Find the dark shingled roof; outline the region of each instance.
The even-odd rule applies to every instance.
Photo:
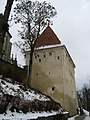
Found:
[[[58,38],[54,32],[51,28],[52,27],[48,26],[39,37],[37,40],[36,45],[36,47],[46,46],[51,45],[61,44],[61,42]]]

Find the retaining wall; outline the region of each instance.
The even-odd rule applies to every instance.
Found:
[[[23,83],[25,82],[27,73],[27,70],[23,68],[18,67],[18,66],[5,61],[1,59],[0,60],[0,75],[4,75],[2,76],[10,78],[14,81],[17,81]]]

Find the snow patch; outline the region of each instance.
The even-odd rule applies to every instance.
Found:
[[[84,113],[88,116],[89,116],[89,112],[87,110],[83,109]]]
[[[34,92],[36,91],[31,90],[25,91],[20,88],[20,85],[16,84],[12,84],[4,80],[0,79],[0,86],[2,90],[4,93],[4,94],[8,94],[14,96],[18,95],[19,94],[21,98],[24,98],[24,100],[28,100],[32,101],[36,99],[42,101],[50,101],[50,99],[44,95],[36,93]]]
[[[0,97],[3,97],[3,94],[15,96],[19,96],[18,95],[25,100],[29,100],[33,102],[34,100],[34,103],[36,99],[37,100],[41,102],[42,101],[47,101],[48,103],[48,105],[51,101],[48,97],[42,94],[31,89],[25,89],[25,87],[17,82],[14,83],[14,85],[10,79],[5,79],[7,80],[0,79]],[[19,112],[16,112],[16,109],[14,109],[14,112],[11,112],[8,105],[7,111],[3,113],[3,114],[0,114],[0,120],[26,120],[35,119],[39,117],[45,117],[52,116],[54,115],[64,113],[62,114],[67,114],[67,112],[63,112],[63,108],[61,107],[57,108],[59,109],[55,111],[49,111],[49,109],[46,113],[43,109],[42,112],[38,111],[38,112],[33,110],[33,112],[27,112],[25,115],[24,112],[22,112],[20,108]],[[52,108],[51,110],[53,110]]]
[[[70,118],[67,119],[69,120],[75,120],[76,116],[77,117],[79,116],[77,115],[75,116],[74,116]]]
[[[25,114],[24,113],[20,113],[14,112],[12,114],[12,112],[8,110],[6,113],[7,114],[0,114],[0,120],[26,120],[35,119],[39,117],[45,117],[52,116],[57,114],[59,113],[54,111],[50,112],[40,112],[42,113],[38,112],[33,112],[35,113],[30,112]]]

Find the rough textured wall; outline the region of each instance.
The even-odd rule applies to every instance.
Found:
[[[60,101],[62,105],[63,103],[63,89],[62,74],[62,63],[58,61],[63,58],[60,56],[62,56],[61,52],[58,53],[56,57],[55,56],[55,52],[51,49],[47,49],[49,50],[44,50],[36,51],[34,54],[33,70],[32,85],[33,87],[39,90],[45,94],[47,94],[53,98],[55,100],[60,103]],[[26,56],[29,56],[29,53],[27,53],[28,55]],[[56,69],[59,67],[59,70]],[[59,48],[58,51],[60,51]],[[29,59],[29,58],[30,57],[26,58]],[[57,62],[57,64],[54,63]],[[27,63],[28,65],[28,60]]]
[[[71,59],[65,47],[66,46],[58,46],[60,47],[53,48],[43,49],[35,51],[34,55],[33,70],[32,83],[32,87],[33,87],[39,90],[43,93],[48,95],[57,102],[59,102],[66,110],[70,111],[71,115],[75,114],[76,112],[77,101],[76,98],[76,88],[75,83],[74,66],[75,68],[74,64]],[[29,53],[28,51],[26,56],[27,58],[26,62],[28,66]],[[67,53],[67,57],[66,59],[66,55]]]
[[[0,75],[3,75],[4,77],[8,77],[12,79],[13,80],[23,83],[25,83],[26,75],[27,70],[26,72],[26,70],[19,67],[15,65],[9,63],[5,61],[0,59]]]
[[[69,110],[70,112],[71,110],[71,115],[76,113],[77,105],[77,99],[76,90],[75,75],[75,68],[74,70],[75,66],[72,61],[72,57],[71,59],[70,56],[65,46],[63,49],[63,69],[64,67],[63,72],[64,87],[64,102],[65,108]]]
[[[10,57],[12,44],[10,41],[10,39],[11,37],[9,32],[7,32],[4,39],[3,50],[3,59],[6,61],[10,61]]]

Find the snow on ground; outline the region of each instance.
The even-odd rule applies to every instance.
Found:
[[[89,112],[87,110],[83,109],[84,113],[88,116],[89,116]]]
[[[67,119],[69,120],[75,120],[75,117],[79,116],[77,115],[75,116],[74,116],[70,118]]]
[[[86,116],[84,120],[90,120],[90,116]],[[68,118],[68,120],[75,120],[75,117],[70,117],[72,118]]]
[[[54,111],[50,112],[43,112],[39,113],[41,112],[37,112],[31,113],[32,112],[28,113],[24,114],[25,113],[19,113],[13,112],[13,113],[10,111],[5,112],[7,113],[6,116],[4,112],[4,114],[0,114],[0,120],[26,120],[35,119],[39,117],[46,117],[58,114],[59,113]]]
[[[84,109],[83,109],[86,116],[84,120],[90,120],[89,112]],[[78,117],[80,115],[76,115],[76,116],[69,118],[67,119],[70,120],[75,120],[75,117]]]
[[[32,101],[36,99],[42,101],[50,101],[50,99],[44,95],[36,93],[36,92],[32,90],[25,91],[19,87],[22,85],[20,85],[15,83],[14,85],[6,80],[7,81],[0,79],[0,88],[1,86],[0,90],[1,88],[2,90],[5,94],[8,94],[14,96],[18,95],[19,92],[20,96],[20,97],[25,99],[26,100],[31,100]]]
[[[18,83],[14,83],[14,85],[10,79],[5,79],[7,80],[0,79],[0,92],[1,90],[0,95],[1,97],[4,92],[4,94],[8,94],[14,96],[15,96],[19,94],[21,98],[25,99],[23,100],[28,100],[33,101],[37,99],[37,100],[42,101],[50,101],[50,99],[44,95],[40,94],[42,93],[37,93],[37,92],[31,89],[25,90],[25,88],[22,89],[22,87],[25,87],[23,86]],[[60,114],[62,107],[61,109],[57,111],[45,112],[46,111],[40,112],[34,112],[36,111],[32,112],[29,112],[25,114],[22,112],[18,113],[16,112],[12,112],[9,110],[6,111],[6,113],[0,114],[0,120],[26,120],[35,119],[39,117],[44,117],[51,116],[53,115]]]
[[[86,120],[90,120],[89,112],[84,109],[83,109],[85,114],[87,115],[85,119]]]
[[[87,117],[83,120],[90,120],[90,116],[85,116]]]

